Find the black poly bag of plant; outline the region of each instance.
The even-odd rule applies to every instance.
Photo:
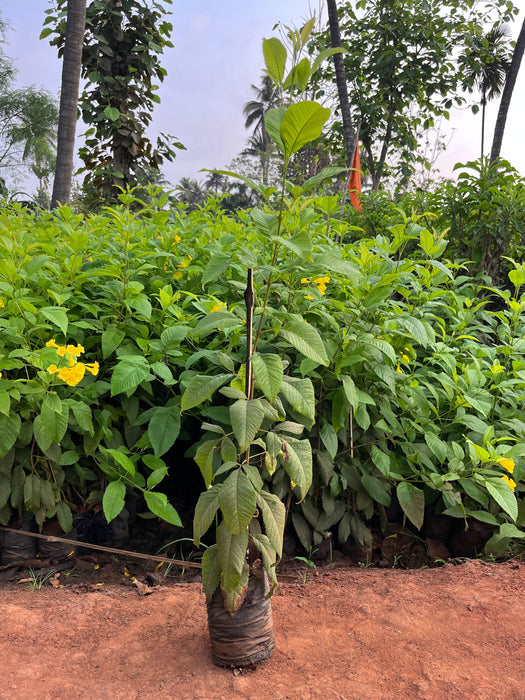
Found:
[[[38,547],[36,538],[17,532],[2,532],[0,562],[3,566],[36,558]],[[36,525],[32,522],[18,522],[9,526],[25,532],[36,532]]]
[[[275,646],[271,601],[268,597],[269,589],[268,578],[266,576],[259,578],[252,578],[249,582],[245,600],[235,615],[225,609],[223,596],[220,590],[216,591],[211,601],[207,606],[209,630],[213,662],[218,666],[235,668],[251,665],[268,659],[274,650]]]
[[[39,540],[39,551],[42,559],[50,559],[62,563],[76,554],[76,549],[74,545],[58,541]],[[47,529],[44,527],[43,534],[67,538],[73,540],[77,540],[77,532],[75,528],[64,534],[61,530],[57,531]]]
[[[95,513],[93,517],[94,529],[94,543],[104,546],[119,548],[124,546],[129,541],[128,513],[125,509],[109,523],[107,521],[103,511],[101,510]]]

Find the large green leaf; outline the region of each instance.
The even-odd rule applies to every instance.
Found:
[[[114,518],[120,514],[124,507],[125,503],[126,488],[124,483],[120,481],[112,481],[107,486],[104,492],[102,503],[104,514],[108,523],[110,523]]]
[[[280,334],[295,348],[303,355],[327,367],[329,362],[323,340],[316,329],[306,322],[300,321],[288,321],[280,330]]]
[[[224,521],[229,530],[232,534],[239,535],[248,527],[254,515],[256,507],[256,492],[248,476],[240,468],[234,470],[224,482],[218,496],[218,502],[222,512]]]
[[[210,486],[213,474],[212,468],[214,453],[219,441],[217,440],[207,440],[199,445],[194,458],[199,467],[207,488]]]
[[[284,505],[276,495],[263,491],[257,494],[257,503],[261,511],[265,532],[279,559],[282,555],[282,546],[285,522],[286,512]]]
[[[265,414],[259,400],[244,400],[240,399],[230,406],[229,410],[232,428],[239,447],[240,452],[246,451],[255,438],[263,421]]]
[[[68,504],[62,501],[58,502],[56,507],[57,517],[59,523],[62,529],[65,533],[69,533],[73,526],[73,518],[72,514],[71,509]]]
[[[114,396],[120,393],[127,392],[133,392],[138,386],[143,381],[147,378],[150,372],[150,366],[148,361],[141,355],[127,355],[121,357],[118,363],[113,370],[111,381],[111,395]]]
[[[65,338],[66,336],[67,338],[68,324],[67,310],[61,307],[51,306],[53,307],[44,307],[40,309],[41,314],[48,320],[60,329]]]
[[[285,114],[285,110],[281,108],[274,108],[267,111],[264,118],[266,130],[270,137],[278,147],[283,154],[285,149],[280,130],[283,119]]]
[[[220,374],[215,376],[201,375],[196,375],[192,377],[182,397],[181,404],[181,412],[188,410],[199,405],[211,397],[215,391],[229,380],[233,378],[234,374]]]
[[[310,487],[312,480],[312,455],[311,446],[309,440],[299,440],[292,438],[287,438],[283,443],[283,450],[284,456],[281,457],[284,468],[290,479],[292,488],[297,489],[301,500],[305,497]]]
[[[263,566],[273,584],[277,584],[276,571],[275,573],[276,552],[269,539],[266,535],[254,533],[252,536],[252,540],[255,546],[261,555]]]
[[[390,505],[390,495],[388,490],[385,485],[385,482],[373,475],[366,472],[362,476],[362,484],[367,493],[377,502],[387,507]]]
[[[181,422],[180,415],[180,410],[178,406],[175,405],[171,406],[158,406],[153,409],[153,413],[148,424],[148,436],[156,456],[161,456],[169,450],[179,435]]]
[[[111,325],[106,328],[101,337],[102,351],[104,359],[108,357],[118,348],[125,336],[125,332],[115,326]]]
[[[207,532],[213,521],[219,507],[218,495],[222,487],[222,484],[216,484],[200,494],[198,501],[195,507],[193,523],[193,535],[196,546],[200,546],[200,540],[203,534]]]
[[[202,279],[202,284],[206,285],[213,281],[217,280],[225,271],[230,263],[232,258],[231,254],[220,251],[214,251],[203,272]]]
[[[218,552],[216,543],[205,550],[202,557],[202,582],[207,602],[211,602],[212,596],[219,586],[221,574],[217,556]]]
[[[301,101],[301,102],[291,105],[286,112],[282,121],[280,131],[285,149],[285,154],[288,158],[307,144],[316,139],[321,135],[323,127],[330,114],[330,110],[322,107],[317,102],[311,101]]]
[[[255,379],[259,387],[269,401],[272,402],[276,398],[281,386],[283,375],[283,367],[281,358],[277,355],[268,353],[263,354],[255,353],[251,359]]]
[[[516,522],[518,515],[518,507],[516,498],[512,490],[504,480],[497,478],[487,478],[485,481],[485,485],[489,494],[508,515]]]
[[[280,391],[282,395],[295,411],[309,419],[313,425],[315,418],[315,395],[312,383],[308,378],[299,379],[291,377],[284,376]]]
[[[247,529],[239,534],[232,534],[227,527],[225,522],[222,522],[217,529],[217,537],[218,563],[222,573],[222,586],[225,591],[234,589],[239,585],[246,561],[249,534]]]
[[[37,511],[41,503],[40,493],[41,495],[41,479],[35,474],[29,474],[26,478],[23,487],[24,503],[26,510],[33,512]]]
[[[412,523],[419,529],[422,527],[424,518],[425,497],[423,491],[412,484],[408,482],[400,482],[397,487],[396,491],[399,502],[403,511]]]
[[[21,418],[16,414],[14,413],[8,416],[0,413],[0,458],[4,457],[9,451],[16,441],[20,432],[22,425]]]
[[[241,326],[242,322],[240,318],[234,314],[226,311],[215,311],[200,319],[196,326],[191,330],[190,335],[193,336],[205,336],[216,330],[222,330],[234,327]]]
[[[279,39],[272,37],[273,38],[263,40],[263,53],[267,72],[271,79],[276,83],[281,83],[283,79],[286,64],[287,54],[286,48]]]
[[[178,527],[182,527],[182,523],[178,514],[174,507],[168,502],[165,494],[148,491],[144,491],[144,497],[149,510],[163,520]]]

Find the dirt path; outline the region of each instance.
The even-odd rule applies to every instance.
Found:
[[[525,700],[525,564],[514,562],[494,565],[472,560],[462,565],[429,570],[324,569],[311,576],[308,583],[281,583],[273,601],[277,648],[272,658],[254,670],[239,675],[216,667],[210,662],[204,600],[200,584],[194,583],[156,589],[152,595],[140,596],[133,587],[113,586],[82,593],[49,587],[34,591],[22,589],[0,591],[0,699],[5,700],[144,700],[168,698],[179,700],[237,699],[410,700]]]

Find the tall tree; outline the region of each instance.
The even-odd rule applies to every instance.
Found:
[[[340,110],[342,121],[342,128],[346,152],[346,160],[349,167],[352,167],[354,152],[356,147],[357,135],[353,127],[347,87],[347,81],[343,57],[342,53],[335,53],[333,58]],[[336,0],[327,0],[328,15],[329,21],[330,39],[332,48],[342,48],[341,36],[339,22]]]
[[[55,100],[47,91],[33,87],[13,88],[16,72],[11,61],[4,55],[1,46],[4,40],[6,24],[0,16],[0,185],[3,192],[7,192],[6,179],[10,177],[15,179],[25,170],[31,170],[33,166],[47,169],[54,162],[55,150],[56,127],[58,118],[58,108]]]
[[[510,66],[508,70],[495,126],[490,158],[492,163],[499,158],[506,124],[507,117],[514,88],[525,49],[525,17],[520,32],[515,45]]]
[[[72,184],[79,90],[86,14],[86,0],[68,0],[63,55],[62,75],[60,101],[56,161],[51,207],[55,208],[58,204],[67,204],[70,197]],[[41,38],[52,32],[49,28],[41,33]]]
[[[471,38],[469,45],[460,58],[460,63],[464,68],[463,88],[473,93],[474,89],[479,90],[482,115],[481,134],[481,155],[483,159],[484,153],[485,119],[487,101],[494,99],[501,93],[510,64],[509,31],[508,26],[504,24],[497,24],[484,34],[476,35]],[[478,106],[474,105],[473,110],[476,114]]]
[[[452,107],[466,102],[461,90],[462,75],[456,59],[457,52],[464,48],[465,36],[479,33],[479,27],[490,18],[493,22],[518,11],[505,0],[495,0],[482,7],[474,0],[362,0],[351,2],[341,2],[338,10],[344,61],[352,116],[355,121],[361,120],[360,141],[363,145],[365,156],[362,162],[370,174],[373,188],[378,190],[384,177],[391,174],[401,186],[409,179],[418,164],[427,162],[418,148],[422,135],[440,118],[448,118]],[[334,98],[336,118],[330,131],[330,138],[335,151],[344,144],[339,106]],[[319,91],[329,91],[336,81],[333,65],[328,64],[319,74]],[[330,46],[330,33],[326,30],[319,38],[321,47]]]
[[[273,143],[269,136],[265,126],[265,116],[270,109],[279,108],[283,102],[280,89],[267,74],[263,74],[260,88],[252,84],[251,88],[255,94],[255,99],[249,101],[244,105],[243,112],[245,119],[245,128],[253,130],[248,142],[248,147],[242,152],[247,155],[254,156],[260,161],[263,183],[268,185],[268,180],[271,157],[274,152]]]

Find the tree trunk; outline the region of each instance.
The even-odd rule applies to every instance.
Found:
[[[51,207],[55,208],[58,204],[66,204],[69,200],[72,186],[73,164],[80,78],[82,62],[82,53],[85,27],[86,7],[86,0],[68,0],[65,40],[64,48],[57,142],[57,154]]]
[[[507,116],[513,91],[516,81],[525,48],[525,18],[524,20],[514,50],[510,67],[506,77],[504,88],[501,99],[497,118],[495,126],[490,158],[491,162],[496,161],[500,156],[501,149],[505,128]]]
[[[356,145],[356,134],[353,128],[349,103],[344,63],[342,53],[338,53],[333,55],[337,86],[342,118],[343,132],[348,166],[352,167],[353,158]],[[327,6],[328,10],[331,44],[333,48],[342,48],[339,24],[337,10],[336,0],[327,0]]]

